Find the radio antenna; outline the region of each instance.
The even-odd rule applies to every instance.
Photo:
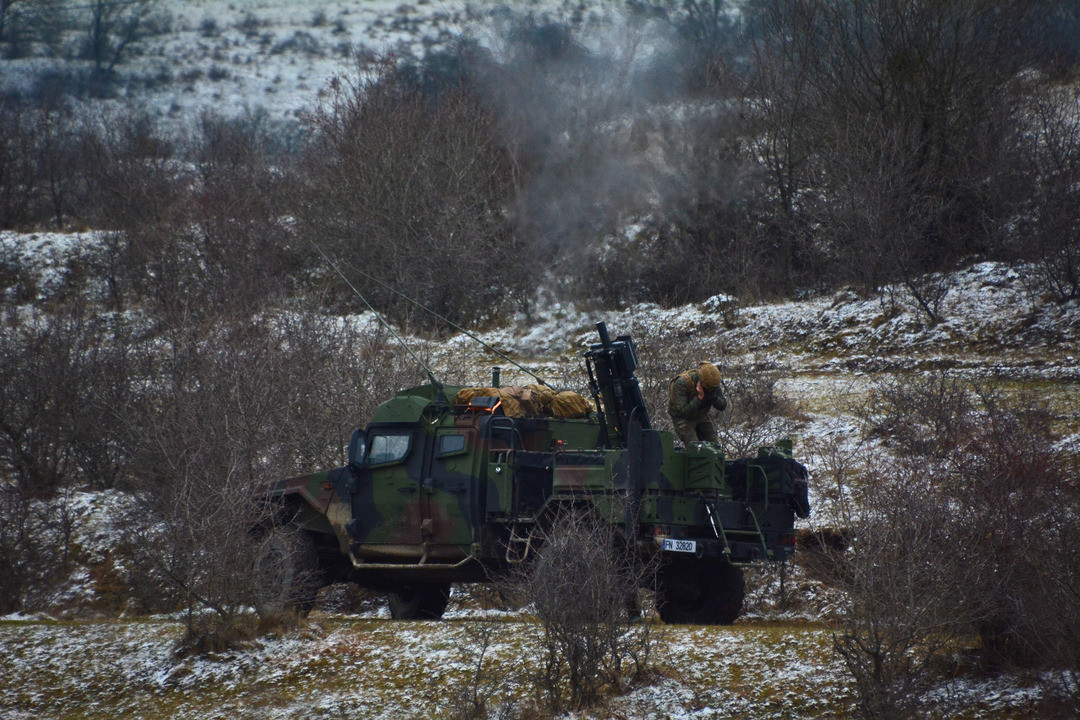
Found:
[[[425,371],[433,385],[437,387],[441,396],[443,385],[436,377],[433,372],[416,354],[385,319],[368,301],[341,271],[335,262],[311,239],[307,238],[308,242],[322,257],[334,271],[352,291],[377,318],[380,322],[407,351],[418,365]]]
[[[456,324],[452,321],[410,297],[383,281],[346,262],[345,266],[371,281],[384,288],[445,323],[456,330],[464,334],[488,350],[534,379],[539,385],[550,387],[547,383],[526,366],[522,365],[482,340],[476,335]]]

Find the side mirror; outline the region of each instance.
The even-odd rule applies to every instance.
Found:
[[[351,468],[358,469],[364,465],[366,457],[366,434],[363,429],[358,429],[353,434],[349,444],[348,453],[348,463]]]

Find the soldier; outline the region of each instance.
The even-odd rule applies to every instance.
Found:
[[[720,386],[721,380],[720,372],[712,363],[702,361],[696,370],[690,370],[679,375],[671,382],[668,412],[672,420],[676,434],[684,445],[697,441],[717,442],[716,428],[708,416],[711,407],[723,412],[727,403]]]

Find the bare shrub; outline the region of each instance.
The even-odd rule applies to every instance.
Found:
[[[941,680],[953,650],[977,640],[985,667],[1020,664],[1060,670],[1064,677],[1075,677],[1078,668],[1072,621],[1078,613],[1075,545],[1061,534],[1076,532],[1076,464],[1054,451],[1050,413],[1026,394],[1007,394],[999,384],[987,379],[962,382],[939,373],[926,378],[894,381],[871,396],[867,434],[884,436],[885,444],[856,458],[842,452],[824,453],[816,475],[825,482],[832,520],[844,529],[845,550],[830,552],[834,567],[824,575],[846,592],[847,602],[834,646],[855,680],[864,717],[910,717],[917,712],[925,690]],[[1053,692],[1068,694],[1068,681],[1053,684]]]
[[[1036,606],[1044,636],[1039,645],[1039,655],[1044,665],[1052,669],[1055,675],[1044,676],[1048,696],[1051,700],[1060,699],[1064,709],[1063,717],[1080,705],[1080,518],[1075,511],[1080,505],[1080,488],[1077,483],[1080,472],[1074,461],[1071,472],[1072,481],[1063,483],[1052,489],[1053,494],[1044,515],[1040,517],[1035,534],[1038,542],[1029,555],[1033,566],[1030,574],[1037,582],[1027,588],[1040,603]]]
[[[908,462],[921,464],[923,473],[933,477],[937,494],[950,506],[951,520],[962,546],[979,555],[986,571],[956,590],[966,598],[983,639],[985,655],[994,662],[1054,663],[1063,635],[1045,601],[1049,598],[1063,612],[1075,612],[1076,602],[1043,588],[1070,585],[1069,543],[1048,542],[1073,525],[1060,508],[1069,504],[1077,468],[1053,448],[1052,416],[1046,408],[1025,393],[1008,395],[994,379],[961,380],[941,372],[921,378],[893,381],[871,395],[870,426]],[[1062,564],[1056,572],[1044,567],[1043,557],[1058,557]]]
[[[960,590],[981,572],[968,554],[933,473],[915,461],[904,463],[875,456],[869,446],[844,447],[835,438],[814,446],[815,477],[822,490],[817,514],[842,530],[818,533],[812,540],[814,550],[810,555],[808,568],[817,577],[842,592],[838,629],[833,633],[833,646],[855,683],[860,716],[870,719],[914,717],[926,692],[937,682],[940,667],[962,635],[968,633],[975,618]]]
[[[178,150],[158,128],[156,120],[146,113],[136,110],[118,110],[96,109],[85,112],[80,125],[79,144],[74,155],[74,165],[82,177],[79,219],[100,230],[121,230],[133,236],[153,237],[152,230],[180,212],[192,179],[183,167],[176,164]],[[132,272],[145,265],[146,255],[130,257]],[[131,237],[132,244],[138,248],[136,237]]]
[[[613,527],[586,511],[568,508],[559,514],[545,533],[539,554],[521,579],[520,594],[530,602],[539,624],[538,634],[530,651],[529,674],[540,699],[555,714],[569,708],[585,708],[598,702],[606,693],[623,691],[628,681],[642,677],[650,668],[659,636],[650,622],[632,623],[638,617],[637,588],[648,585],[655,569],[641,565],[634,550],[621,543]]]
[[[100,315],[82,321],[83,327],[93,333],[84,352],[77,393],[78,410],[69,429],[68,445],[76,470],[65,482],[69,487],[79,480],[92,489],[106,489],[122,485],[127,476],[130,457],[124,442],[127,426],[123,414],[139,400],[134,394],[131,374],[135,371],[135,353],[131,352],[136,334],[129,319],[119,315]]]
[[[73,551],[73,534],[79,521],[66,499],[62,497],[46,502],[12,483],[0,482],[0,613],[43,607],[48,604],[48,593],[71,565]]]
[[[89,138],[92,169],[109,190],[101,190],[107,226],[113,229],[99,258],[99,267],[108,283],[110,302],[118,306],[130,301],[145,305],[154,318],[191,315],[229,307],[250,312],[306,285],[299,272],[305,253],[299,253],[280,208],[282,173],[271,168],[272,130],[264,115],[254,114],[231,121],[206,114],[187,144],[187,164],[176,165],[181,150],[163,144],[151,127],[143,127],[137,117],[121,132],[95,134]]]
[[[200,323],[171,325],[140,370],[139,409],[130,412],[126,439],[131,455],[130,471],[141,502],[139,516],[132,517],[130,545],[140,553],[141,563],[168,581],[189,608],[189,634],[198,642],[230,637],[233,629],[247,626],[247,608],[291,603],[262,603],[256,595],[255,573],[280,580],[281,593],[302,591],[307,605],[313,600],[316,580],[293,577],[295,570],[316,572],[313,551],[305,537],[278,526],[281,519],[257,497],[273,481],[296,474],[307,467],[342,465],[350,431],[366,418],[356,417],[358,403],[363,408],[370,391],[384,397],[377,381],[367,388],[365,374],[383,383],[409,382],[409,372],[386,373],[384,367],[403,365],[378,334],[365,338],[337,320],[313,314],[295,313],[280,316],[244,317],[219,316],[210,328]],[[290,553],[307,553],[295,562]]]
[[[983,570],[971,560],[950,512],[929,476],[918,469],[898,466],[864,479],[853,501],[838,514],[852,538],[849,550],[836,560],[841,563],[840,586],[848,597],[841,629],[834,633],[834,647],[856,684],[860,715],[866,718],[900,718],[913,716],[924,694],[938,678],[937,666],[975,618],[961,589],[973,583]]]
[[[13,477],[21,493],[47,495],[56,489],[72,463],[69,449],[64,441],[65,416],[75,393],[75,380],[70,376],[72,369],[69,363],[62,361],[71,348],[72,338],[58,322],[44,319],[41,327],[14,325],[13,313],[0,334],[0,363],[4,364],[0,377],[0,456],[5,477]]]
[[[909,378],[898,378],[881,383],[872,389],[863,411],[863,420],[871,435],[882,437],[888,445],[894,447],[897,455],[943,459],[969,436],[976,424],[975,406],[969,385],[945,370]]]
[[[79,300],[55,307],[55,314],[35,313],[24,319],[15,308],[8,307],[0,333],[0,467],[6,477],[11,477],[24,494],[47,497],[62,485],[84,481],[107,484],[116,478],[118,459],[110,442],[116,438],[109,430],[115,427],[102,403],[116,400],[123,392],[122,368],[111,367],[116,355],[105,346],[109,327],[105,319],[91,316],[88,307]]]
[[[38,278],[25,258],[21,256],[20,249],[15,243],[4,243],[0,248],[0,295],[6,303],[23,304],[33,301],[38,296]]]
[[[297,54],[302,53],[314,57],[321,57],[326,54],[320,40],[307,31],[297,30],[291,37],[275,44],[270,50],[270,54],[277,55],[288,53]]]
[[[1064,650],[1074,634],[1062,620],[1076,617],[1080,609],[1076,592],[1076,557],[1070,540],[1059,546],[1061,534],[1075,531],[1078,520],[1065,508],[1076,507],[1078,468],[1054,451],[1049,412],[1025,394],[1009,398],[993,383],[980,383],[972,389],[980,408],[980,421],[968,440],[958,446],[949,458],[949,471],[940,481],[978,553],[985,557],[986,572],[969,589],[971,603],[981,614],[979,629],[985,652],[991,662],[1029,663],[1077,669],[1077,653]],[[1058,563],[1048,567],[1045,558],[1054,558]]]

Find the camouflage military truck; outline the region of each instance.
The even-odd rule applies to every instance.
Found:
[[[391,616],[398,619],[439,618],[446,608],[452,583],[492,580],[536,550],[534,540],[562,507],[585,505],[614,527],[622,539],[649,559],[661,554],[656,588],[660,617],[668,623],[728,624],[740,613],[745,589],[740,565],[787,558],[793,551],[793,518],[809,515],[806,469],[791,458],[790,442],[760,449],[756,457],[728,461],[719,446],[703,442],[675,448],[672,433],[652,429],[636,377],[637,353],[629,335],[611,340],[603,323],[597,323],[600,339],[583,354],[596,410],[578,419],[543,416],[511,417],[491,391],[456,404],[460,388],[432,383],[403,391],[377,408],[368,426],[352,434],[347,466],[278,482],[267,495],[300,533],[271,535],[257,557],[260,596],[265,604],[310,605],[318,585],[347,579],[388,593]],[[300,583],[305,576],[319,582]]]

